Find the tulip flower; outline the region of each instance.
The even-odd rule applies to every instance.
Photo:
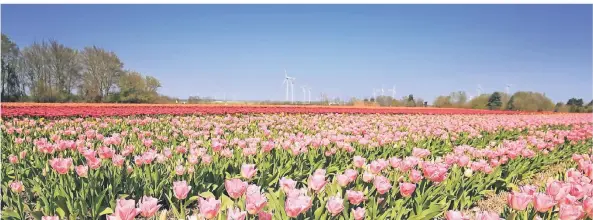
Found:
[[[257,171],[257,169],[255,169],[255,164],[243,164],[241,167],[241,173],[242,177],[246,179],[250,179],[254,177]]]
[[[350,203],[354,205],[357,205],[366,200],[366,199],[363,192],[360,191],[346,190],[346,196]]]
[[[333,215],[331,216],[335,216],[341,213],[344,208],[343,201],[343,199],[338,196],[333,196],[329,198],[326,204],[326,209]]]
[[[404,182],[399,184],[399,188],[400,194],[404,197],[411,197],[416,188],[416,184],[412,183],[406,183]]]
[[[199,202],[198,207],[200,214],[207,219],[212,219],[217,216],[221,205],[221,201],[216,199],[212,197],[210,197],[206,199],[202,198],[199,198]]]
[[[111,219],[116,220],[114,219],[121,220],[133,220],[139,214],[141,210],[137,208],[136,207],[135,202],[134,200],[130,200],[118,199],[116,203],[116,208],[114,214],[108,216],[107,218],[111,220]]]
[[[359,207],[355,209],[352,209],[352,210],[354,217],[355,220],[363,220],[365,217],[365,208],[363,207]]]
[[[192,187],[188,185],[186,181],[175,181],[177,182],[173,182],[173,187],[174,195],[177,199],[182,200],[186,198],[188,194]]]
[[[158,205],[158,199],[148,196],[143,196],[142,200],[140,201],[138,205],[140,210],[140,215],[147,218],[154,216],[161,206],[162,205]]]

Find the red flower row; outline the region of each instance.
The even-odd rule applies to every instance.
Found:
[[[102,116],[156,115],[164,114],[173,115],[204,114],[237,114],[260,113],[312,113],[316,114],[337,113],[364,114],[542,114],[540,113],[511,111],[467,109],[441,108],[416,108],[394,107],[379,108],[375,107],[354,107],[332,106],[280,106],[248,105],[150,105],[110,104],[40,104],[19,103],[15,104],[2,104],[1,117],[35,116],[50,117],[75,116],[91,117]]]

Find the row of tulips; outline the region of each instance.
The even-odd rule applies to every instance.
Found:
[[[103,104],[90,105],[86,104],[69,104],[49,105],[44,103],[36,104],[21,104],[3,103],[3,117],[10,117],[36,116],[49,117],[87,116],[91,117],[114,116],[147,115],[158,115],[162,114],[175,115],[202,114],[243,114],[264,113],[268,114],[281,113],[288,113],[301,114],[305,113],[320,114],[334,113],[351,114],[497,114],[501,115],[506,114],[555,114],[548,112],[529,112],[474,109],[416,108],[396,107],[388,108],[348,107],[326,106],[264,106],[246,105],[242,106],[224,105],[137,105],[123,105],[119,104],[115,105]]]
[[[459,129],[457,140],[445,139],[439,134],[415,138],[427,130],[437,130],[430,127],[413,131],[396,123],[393,127],[377,121],[377,127],[363,126],[363,130],[335,126],[342,121],[326,116],[291,116],[293,121],[284,117],[260,115],[252,117],[216,117],[209,121],[196,117],[66,119],[53,120],[15,119],[3,121],[2,159],[10,163],[2,165],[2,183],[3,193],[2,204],[4,216],[23,219],[30,217],[40,218],[54,216],[73,219],[88,218],[132,219],[136,217],[155,218],[157,210],[169,210],[164,218],[177,217],[245,219],[329,218],[342,219],[426,219],[443,215],[445,210],[470,208],[488,190],[502,190],[549,165],[569,158],[574,152],[585,153],[590,142],[592,125],[581,116],[566,115],[568,123],[545,119],[549,124],[531,121],[525,125],[479,132],[481,137],[467,135],[463,128]],[[450,130],[463,125],[454,120],[467,120],[452,115],[443,126]],[[347,123],[357,124],[351,120],[377,120],[381,116],[345,116]],[[328,129],[319,129],[302,123],[309,117],[318,120],[316,124]],[[398,140],[383,140],[381,133],[397,134],[404,132]],[[468,146],[475,143],[484,145]]]

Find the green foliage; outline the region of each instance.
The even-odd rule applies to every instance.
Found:
[[[500,109],[502,105],[501,96],[499,92],[495,92],[489,97],[487,105],[490,110],[496,110]]]
[[[491,95],[489,94],[481,94],[480,96],[474,97],[469,101],[467,106],[470,108],[475,109],[487,109],[488,107],[488,101]]]
[[[2,101],[66,102],[129,102],[133,103],[158,102],[168,102],[169,98],[161,97],[156,91],[161,86],[159,80],[150,76],[131,76],[121,81],[121,77],[127,74],[123,69],[123,63],[115,53],[95,46],[85,48],[81,51],[68,47],[54,40],[35,42],[21,50],[6,35],[2,34],[2,55],[1,66],[2,70],[1,79],[1,95]]]
[[[543,94],[536,92],[519,91],[514,94],[511,97],[508,104],[508,110],[533,111],[550,111],[554,110],[554,103],[550,99],[546,97]]]

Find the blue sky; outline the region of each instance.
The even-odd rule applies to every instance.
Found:
[[[592,98],[592,5],[587,5],[2,5],[1,30],[22,47],[43,39],[55,39],[66,45],[79,49],[94,45],[116,52],[127,68],[160,78],[162,84],[161,93],[182,98],[196,94],[222,97],[226,90],[226,98],[284,100],[283,69],[296,78],[295,99],[301,100],[303,95],[300,87],[305,84],[312,87],[312,97],[317,97],[321,91],[339,97],[369,97],[373,88],[389,88],[397,83],[397,97],[409,94],[431,101],[437,96],[457,90],[465,90],[472,94],[476,93],[477,84],[481,84],[485,92],[503,91],[506,83],[514,84],[510,91],[527,90],[543,92],[555,101],[565,101],[572,96],[581,97],[588,101]]]

